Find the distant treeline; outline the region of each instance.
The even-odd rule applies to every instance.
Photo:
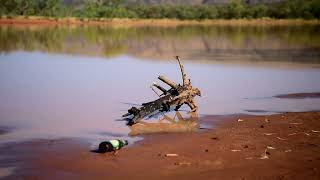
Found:
[[[233,19],[248,18],[246,19],[267,17],[279,19],[299,18],[308,19],[320,19],[320,0],[288,0],[280,3],[266,4],[247,4],[240,0],[232,0],[229,4],[219,5],[155,5],[136,4],[126,5],[120,0],[97,0],[87,1],[83,4],[78,6],[69,6],[60,0],[0,0],[0,15],[10,18],[16,16],[32,16],[63,17],[96,18],[155,18],[153,19],[162,18],[191,19],[195,19],[199,20],[204,19]]]

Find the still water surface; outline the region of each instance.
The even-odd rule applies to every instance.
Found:
[[[307,111],[320,109],[320,99],[280,99],[271,97],[278,94],[306,92],[320,92],[320,35],[318,26],[283,26],[269,27],[257,26],[247,27],[225,26],[206,26],[160,27],[130,27],[69,26],[49,27],[27,26],[0,26],[0,127],[12,127],[12,132],[0,136],[0,142],[23,140],[35,138],[79,137],[97,141],[113,137],[126,137],[130,131],[123,121],[116,121],[130,106],[126,103],[141,103],[158,98],[149,87],[160,73],[177,82],[181,81],[179,70],[173,56],[180,55],[194,86],[200,88],[204,97],[198,98],[199,115],[246,113],[258,110],[268,113],[286,111]]]

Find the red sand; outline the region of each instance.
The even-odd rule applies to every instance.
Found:
[[[91,152],[88,144],[79,140],[72,139],[51,141],[45,140],[34,142],[7,145],[0,153],[9,154],[15,157],[10,161],[15,161],[21,164],[20,168],[12,178],[37,179],[120,179],[128,178],[133,179],[214,179],[320,179],[320,112],[308,112],[304,113],[290,113],[268,116],[253,116],[245,115],[223,116],[215,116],[204,118],[203,122],[215,124],[215,129],[194,133],[177,133],[150,135],[146,135],[144,140],[130,147],[120,150],[117,156],[110,154],[99,154]],[[179,157],[164,157],[168,153],[176,153]],[[267,159],[260,159],[265,153],[267,146],[271,146],[267,150]]]

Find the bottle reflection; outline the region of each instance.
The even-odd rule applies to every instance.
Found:
[[[134,136],[142,134],[162,133],[173,132],[190,132],[195,131],[199,129],[198,116],[196,112],[191,112],[187,114],[186,113],[186,117],[183,117],[181,113],[179,111],[175,112],[174,116],[167,115],[163,115],[157,122],[150,122],[140,121],[139,123],[132,125],[134,126],[129,126],[130,130],[129,134],[130,136]]]

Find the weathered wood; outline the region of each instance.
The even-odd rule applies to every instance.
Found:
[[[175,89],[178,89],[178,85],[170,80],[166,78],[165,77],[160,75],[158,78],[160,80],[165,83],[171,87]]]
[[[161,86],[156,83],[153,83],[153,86],[159,89],[164,95],[167,94],[167,90]]]
[[[179,64],[182,77],[183,85],[177,84],[168,79],[163,76],[160,76],[157,78],[171,87],[168,91],[156,83],[152,84],[164,93],[156,100],[147,103],[143,103],[141,108],[140,106],[139,108],[135,107],[129,108],[128,113],[122,116],[128,121],[128,125],[132,125],[136,123],[146,116],[149,116],[156,112],[156,111],[163,112],[169,111],[172,106],[175,106],[175,110],[178,111],[180,107],[184,104],[188,105],[192,112],[197,111],[197,107],[193,97],[197,96],[201,96],[201,91],[197,88],[193,88],[190,81],[184,71],[184,68],[178,56],[175,56]]]
[[[185,75],[184,67],[181,63],[179,56],[176,56],[176,58],[179,64],[182,77],[183,82],[183,86],[185,86],[189,84],[190,82],[186,74]]]

